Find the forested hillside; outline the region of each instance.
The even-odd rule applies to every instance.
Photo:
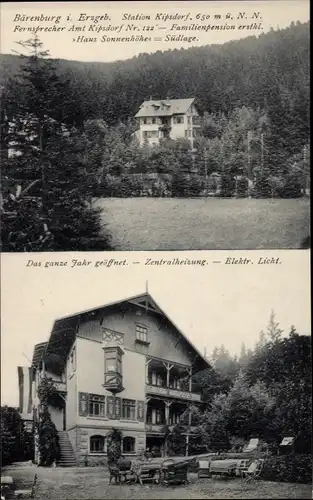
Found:
[[[215,113],[221,111],[227,113],[236,107],[263,107],[267,106],[275,111],[284,106],[286,101],[290,102],[298,120],[306,133],[308,125],[309,91],[309,24],[296,23],[284,30],[275,30],[257,37],[253,36],[221,45],[213,45],[197,48],[173,50],[151,54],[142,54],[126,61],[119,61],[112,63],[88,63],[59,60],[59,73],[70,80],[75,102],[75,119],[103,118],[109,126],[134,115],[143,99],[171,97],[171,98],[196,97],[201,110]],[[8,77],[17,72],[20,65],[18,56],[2,55],[0,69],[3,85]]]
[[[53,248],[58,250],[107,248],[108,242],[99,237],[100,219],[91,207],[94,197],[168,196],[174,197],[208,196],[274,198],[295,198],[309,194],[310,165],[309,118],[309,25],[298,23],[285,29],[220,45],[145,54],[128,60],[111,63],[86,63],[49,59],[49,54],[38,38],[23,42],[21,56],[3,55],[0,60],[2,110],[0,123],[4,202],[8,219],[2,241],[9,241],[6,251],[51,249],[46,243],[54,236]],[[156,98],[178,98],[195,97],[202,116],[202,135],[192,152],[189,139],[165,140],[153,148],[146,146],[140,148],[133,135],[137,125],[133,117],[142,101],[152,96]],[[21,219],[24,227],[39,227],[35,241],[20,243]],[[56,196],[61,207],[71,192],[73,209],[67,212],[68,220],[60,220]],[[20,201],[20,192],[25,193],[24,185],[37,199],[38,206],[25,207]],[[13,146],[18,155],[10,156],[7,151]],[[79,204],[81,220],[74,214]],[[71,226],[74,234],[63,234]],[[86,203],[91,206],[86,213]]]

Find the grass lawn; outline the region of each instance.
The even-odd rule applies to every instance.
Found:
[[[242,485],[240,478],[226,479],[202,479],[198,480],[196,474],[189,474],[190,483],[186,486],[166,486],[145,484],[142,486],[138,484],[132,485],[109,485],[107,469],[101,468],[37,468],[33,466],[13,468],[8,467],[3,470],[2,475],[12,476],[18,488],[30,487],[34,474],[38,473],[38,483],[35,498],[47,500],[88,499],[185,499],[246,499],[263,498],[300,499],[311,498],[311,485],[294,484],[259,481],[254,485]]]
[[[112,236],[112,242],[115,250],[177,250],[280,249],[301,248],[305,239],[309,237],[309,199],[229,199],[207,198],[184,199],[156,198],[105,198],[97,201],[96,205],[102,207],[103,222],[107,224]]]

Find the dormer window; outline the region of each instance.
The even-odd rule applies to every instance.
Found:
[[[147,328],[144,325],[138,324],[136,326],[136,340],[139,341],[137,342],[148,343],[148,332]]]

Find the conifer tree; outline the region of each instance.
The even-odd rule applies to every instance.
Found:
[[[84,144],[79,133],[70,123],[66,114],[66,106],[60,108],[59,101],[61,97],[64,105],[67,99],[68,83],[58,77],[56,65],[50,60],[40,41],[36,38],[21,43],[22,47],[30,52],[29,56],[20,55],[24,63],[18,76],[10,85],[6,92],[6,111],[4,117],[9,123],[6,142],[14,148],[11,155],[7,155],[2,167],[4,174],[2,220],[2,251],[91,250],[105,250],[110,248],[109,237],[101,226],[100,212],[90,207],[88,190],[86,184],[84,157]]]

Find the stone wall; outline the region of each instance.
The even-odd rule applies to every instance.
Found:
[[[72,443],[74,452],[78,466],[103,465],[107,465],[107,459],[106,454],[91,454],[89,451],[89,441],[91,436],[96,435],[103,435],[104,437],[109,433],[110,429],[100,429],[96,427],[91,428],[78,427],[68,432],[70,440]],[[145,451],[146,445],[146,437],[145,432],[135,431],[122,431],[124,436],[134,437],[136,441],[136,445],[135,454],[125,454],[122,456],[128,456],[132,458],[139,456]]]

